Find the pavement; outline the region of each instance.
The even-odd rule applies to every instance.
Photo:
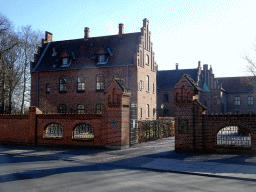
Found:
[[[58,160],[74,162],[74,163],[90,165],[102,163],[105,163],[124,166],[128,168],[135,168],[152,170],[156,171],[173,172],[179,173],[200,175],[213,177],[228,178],[244,180],[256,181],[256,154],[200,154],[180,152],[176,152],[174,149],[174,144],[175,140],[174,137],[170,137],[159,140],[135,145],[127,149],[119,150],[114,150],[91,148],[71,148],[49,147],[14,146],[6,145],[0,145],[0,154],[7,155],[27,157],[35,157],[50,160]]]

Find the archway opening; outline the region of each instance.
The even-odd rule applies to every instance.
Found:
[[[251,135],[247,129],[236,126],[227,126],[223,128],[217,133],[217,142],[216,144],[220,146],[225,146],[246,147],[251,147]]]

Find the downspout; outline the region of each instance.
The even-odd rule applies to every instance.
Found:
[[[39,107],[39,75],[37,70],[37,100],[36,107]]]
[[[129,89],[129,73],[128,64],[127,67],[127,86]]]

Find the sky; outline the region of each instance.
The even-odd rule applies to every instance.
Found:
[[[145,18],[149,19],[149,29],[151,32],[151,39],[156,60],[159,70],[170,70],[175,69],[175,64],[178,63],[180,69],[196,68],[199,60],[203,64],[211,65],[216,78],[217,77],[227,77],[251,75],[247,72],[247,61],[242,58],[246,55],[252,56],[256,55],[252,44],[256,42],[256,27],[255,23],[256,15],[256,0],[123,0],[25,0],[0,0],[0,12],[12,21],[16,28],[27,25],[31,25],[34,30],[47,31],[53,33],[53,41],[76,39],[84,38],[84,27],[90,27],[90,37],[113,35],[118,34],[118,23],[124,23],[124,33],[139,32],[143,24],[142,21]]]

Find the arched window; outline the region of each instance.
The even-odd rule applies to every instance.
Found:
[[[56,123],[52,123],[54,124],[49,124],[46,129],[43,135],[44,138],[62,138],[63,136],[63,128],[58,124]]]
[[[117,96],[117,104],[120,104],[121,102],[121,95],[119,93]]]
[[[146,107],[146,118],[149,118],[149,104],[147,104]]]
[[[116,102],[115,98],[116,92],[115,87],[112,91],[112,103],[115,104]]]
[[[104,108],[104,104],[100,103],[96,104],[96,114],[102,114],[102,109]]]
[[[67,106],[64,104],[60,104],[58,108],[58,113],[67,113]]]
[[[145,58],[146,64],[149,65],[149,57],[146,53]]]
[[[111,104],[111,95],[108,95],[108,104]]]
[[[190,96],[191,98],[190,93],[191,92],[188,92],[187,95],[187,102],[190,102],[191,100]]]
[[[179,93],[176,93],[175,99],[177,104],[178,102],[179,104]]]
[[[148,93],[149,89],[149,76],[147,74],[146,79],[146,90]]]
[[[93,129],[90,125],[84,124],[80,124],[76,126],[73,132],[73,139],[94,139],[94,134]]]
[[[80,114],[84,114],[85,112],[85,105],[81,104],[78,104],[77,107],[77,113]]]

